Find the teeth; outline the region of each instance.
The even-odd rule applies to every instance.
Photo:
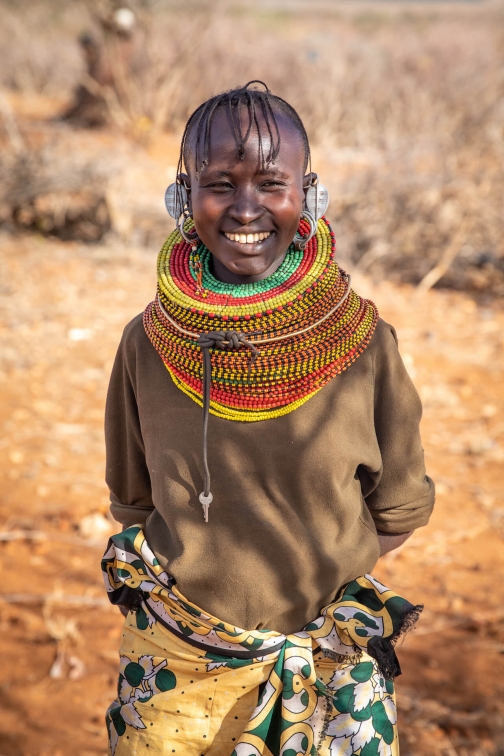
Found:
[[[264,240],[269,237],[271,232],[260,232],[262,233],[244,234],[238,234],[226,233],[225,235],[229,240],[243,244],[248,244],[257,243]]]

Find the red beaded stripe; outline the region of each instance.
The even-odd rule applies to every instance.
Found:
[[[182,242],[173,248],[173,253],[170,259],[169,271],[174,281],[183,292],[189,296],[194,296],[194,280],[188,268],[183,267],[182,258],[188,254],[190,247],[186,242]],[[289,278],[286,282],[268,291],[268,299],[274,297],[293,286],[304,278],[315,260],[317,253],[316,239],[312,238],[307,244],[301,265]],[[246,297],[231,297],[209,291],[206,303],[225,306],[231,304],[230,299],[233,305],[247,304],[264,301],[262,295],[253,295]]]

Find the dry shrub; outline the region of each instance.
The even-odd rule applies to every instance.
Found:
[[[112,124],[144,140],[161,129],[180,131],[190,112],[211,94],[255,78],[266,80],[271,89],[293,103],[304,119],[318,158],[315,167],[333,192],[329,216],[336,222],[341,255],[374,274],[418,283],[440,261],[441,284],[500,294],[504,293],[504,262],[502,198],[504,187],[504,11],[499,3],[478,3],[474,8],[415,4],[407,13],[375,2],[370,10],[361,4],[325,4],[319,14],[304,6],[269,5],[254,7],[198,2],[189,7],[145,0],[134,5],[138,19],[135,65],[127,72],[116,69],[111,87],[101,92]],[[114,62],[114,41],[101,33],[95,20],[106,6],[106,0],[91,0],[70,13],[63,3],[53,3],[50,27],[41,10],[49,3],[39,0],[9,12],[9,22],[0,33],[4,37],[5,63],[1,75],[4,86],[27,87],[20,71],[31,70],[30,86],[46,91],[68,92],[70,79],[82,80],[71,39],[88,24]]]
[[[35,92],[60,97],[69,95],[82,69],[82,65],[75,39],[81,27],[86,24],[87,16],[85,7],[79,2],[69,4],[58,0],[50,0],[33,2],[29,0],[19,3],[14,0],[1,0],[0,48],[2,49],[2,63],[0,77],[1,84],[4,88],[27,93]]]
[[[63,193],[49,193],[36,197],[31,201],[16,209],[12,215],[12,221],[15,226],[43,234],[56,236],[64,240],[79,240],[89,242],[100,241],[111,226],[110,216],[105,196],[98,194],[94,191],[82,191],[74,192],[68,191]]]
[[[59,139],[50,139],[36,148],[29,149],[21,135],[11,129],[11,144],[0,154],[0,224],[9,229],[19,228],[35,231],[44,235],[53,235],[65,240],[75,239],[90,242],[99,241],[111,227],[110,214],[106,196],[109,177],[117,170],[113,160],[107,158],[103,150],[100,156],[72,149],[72,143],[60,130]]]

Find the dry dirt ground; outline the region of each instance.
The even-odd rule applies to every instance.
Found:
[[[0,756],[105,756],[104,711],[114,695],[121,616],[108,606],[102,589],[99,560],[112,525],[107,519],[107,493],[104,483],[103,409],[108,376],[123,326],[152,299],[155,289],[155,252],[126,244],[112,235],[99,245],[52,241],[36,235],[0,236],[1,255],[0,304],[0,551],[1,571],[0,624],[3,671],[0,676]],[[437,482],[438,502],[431,524],[417,532],[402,550],[381,559],[374,574],[414,602],[427,606],[418,628],[400,649],[403,673],[398,686],[403,756],[482,756],[504,754],[504,496],[502,488],[504,460],[504,311],[495,304],[478,305],[467,295],[435,290],[418,296],[412,288],[373,283],[356,274],[354,287],[375,300],[383,317],[396,325],[403,357],[424,401],[423,435],[429,472]]]

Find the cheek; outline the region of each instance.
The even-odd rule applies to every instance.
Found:
[[[213,236],[218,228],[218,224],[222,214],[222,209],[219,203],[210,198],[205,198],[205,201],[193,201],[192,213],[196,229],[201,238],[209,238]]]
[[[285,229],[285,231],[290,233],[293,229],[297,229],[303,207],[301,197],[291,197],[285,199],[276,209],[277,218]]]
[[[269,212],[280,232],[290,233],[293,227],[296,228],[302,211],[302,201],[295,195],[291,195],[283,196],[273,196],[263,203]]]
[[[295,190],[297,191],[291,191],[285,194],[278,203],[278,211],[287,217],[290,216],[299,218],[303,208],[304,196],[304,192]]]
[[[205,197],[205,198],[197,196],[193,198],[192,205],[192,214],[195,219],[200,218],[211,219],[218,216],[219,212],[218,203],[214,202],[211,197]]]

